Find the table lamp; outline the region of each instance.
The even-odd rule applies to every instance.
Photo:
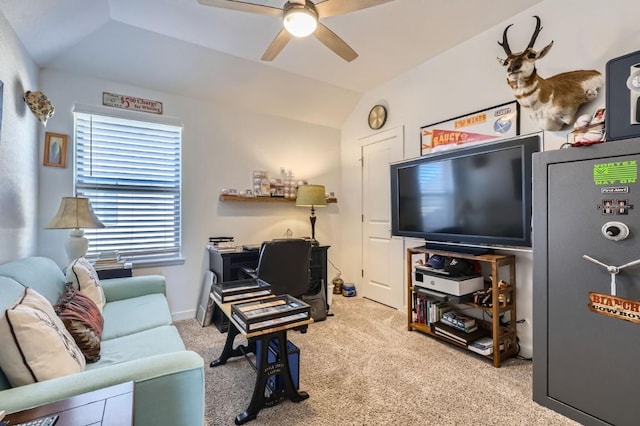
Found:
[[[311,207],[311,213],[310,218],[312,234],[311,233],[312,243],[317,243],[315,236],[315,224],[316,220],[315,211],[315,207],[326,207],[326,202],[325,187],[322,185],[300,185],[297,190],[296,206]]]
[[[58,212],[44,229],[72,229],[68,239],[65,244],[65,248],[70,262],[85,255],[87,251],[89,243],[88,239],[84,236],[84,232],[83,228],[104,228],[105,226],[98,218],[93,211],[88,198],[76,197],[63,197]]]

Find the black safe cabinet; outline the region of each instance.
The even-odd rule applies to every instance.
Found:
[[[534,154],[533,255],[533,397],[536,402],[586,425],[638,425],[640,421],[640,405],[638,401],[640,330],[640,262],[634,262],[640,258],[640,183],[638,179],[638,164],[640,160],[640,139],[602,143],[588,147],[566,149]]]

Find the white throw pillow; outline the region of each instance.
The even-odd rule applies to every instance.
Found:
[[[83,257],[80,257],[72,262],[72,264],[67,268],[66,277],[66,281],[71,284],[73,288],[89,298],[97,305],[101,313],[105,304],[105,296],[97,274],[94,268],[88,260]]]
[[[0,366],[7,377],[11,385],[15,387],[77,373],[84,370],[86,363],[84,356],[47,299],[31,288],[26,288],[24,293],[14,306],[6,310],[0,321]]]

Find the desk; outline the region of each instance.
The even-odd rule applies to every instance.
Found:
[[[256,418],[257,414],[262,408],[273,406],[287,399],[295,402],[299,402],[308,398],[308,393],[296,390],[292,380],[287,353],[287,329],[305,330],[314,319],[309,319],[266,329],[245,333],[232,317],[231,312],[231,303],[222,303],[216,299],[214,299],[217,306],[229,321],[230,325],[224,347],[220,357],[210,363],[210,367],[216,367],[225,364],[229,358],[243,356],[250,352],[255,353],[256,341],[260,341],[260,353],[256,353],[256,365],[259,365],[252,397],[248,409],[236,416],[235,425],[241,425]],[[273,375],[279,375],[284,385],[284,390],[273,392],[269,397],[265,397],[267,382],[268,378]],[[273,340],[277,341],[279,358],[274,362],[268,363],[269,342]],[[249,345],[233,348],[235,337],[241,334],[248,339]],[[275,297],[271,295],[250,300],[265,299]]]
[[[247,278],[241,273],[243,267],[253,268],[257,268],[259,257],[259,250],[244,250],[240,249],[233,252],[219,252],[209,247],[209,270],[215,273],[218,282],[234,281],[240,279]],[[328,300],[326,292],[328,284],[327,277],[328,250],[331,246],[312,246],[310,262],[311,288],[318,288],[321,279],[325,285],[325,300]],[[212,321],[221,332],[227,331],[228,327],[228,322],[219,309],[215,308],[212,317]]]
[[[18,423],[56,414],[60,416],[55,426],[84,426],[89,425],[93,426],[100,425],[106,426],[117,425],[133,425],[134,382],[127,382],[79,395],[60,401],[7,415],[4,420],[10,420],[12,425]]]

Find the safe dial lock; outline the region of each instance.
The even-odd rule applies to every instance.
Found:
[[[628,237],[629,233],[629,229],[626,224],[621,222],[613,221],[605,223],[602,227],[601,231],[604,237],[610,240],[615,241],[619,241],[623,240]]]

